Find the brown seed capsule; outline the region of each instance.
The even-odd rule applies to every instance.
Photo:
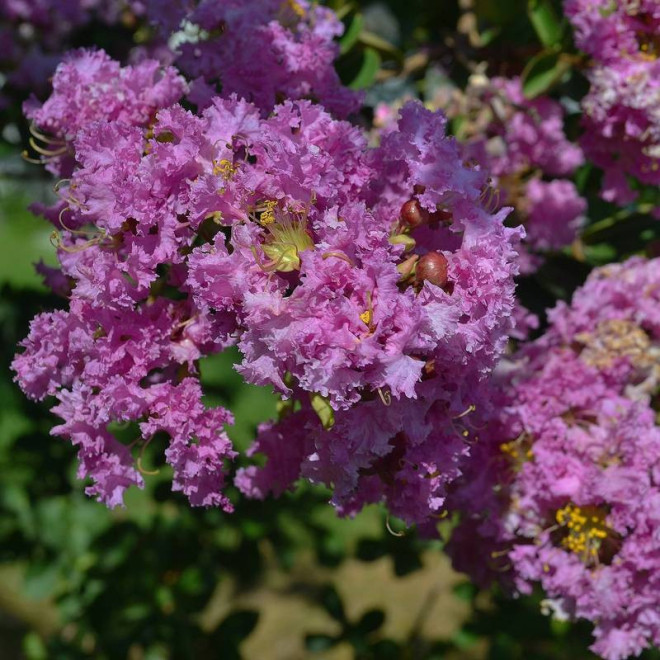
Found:
[[[411,199],[403,205],[400,213],[403,224],[412,229],[428,223],[430,217],[428,211],[422,208],[417,200]]]
[[[453,220],[453,216],[451,211],[444,209],[440,209],[430,214],[430,223],[432,227],[439,224],[447,225],[451,224]]]
[[[448,282],[448,262],[446,258],[443,254],[436,252],[429,252],[421,257],[416,265],[415,276],[416,285],[421,286],[425,280],[441,288],[446,286]]]

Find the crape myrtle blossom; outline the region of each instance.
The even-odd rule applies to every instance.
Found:
[[[654,0],[564,0],[564,11],[569,18],[575,31],[575,40],[578,47],[599,62],[607,65],[620,63],[622,59],[645,57],[650,59],[658,53],[657,37],[660,26],[660,5]]]
[[[461,137],[465,145],[465,158],[474,158],[487,165],[491,172],[493,193],[488,201],[493,207],[508,204],[514,207],[516,220],[524,225],[527,233],[525,244],[531,252],[521,255],[521,269],[525,271],[534,270],[541,262],[538,252],[561,249],[573,241],[583,221],[587,206],[570,177],[584,161],[581,149],[569,141],[564,132],[565,112],[561,104],[547,96],[528,99],[524,96],[520,78],[494,78],[489,80],[482,76],[474,76],[464,95],[455,101],[450,112],[466,116],[461,128]]]
[[[183,491],[194,505],[216,505],[231,511],[231,504],[221,492],[224,479],[223,459],[235,455],[221,426],[231,422],[231,415],[221,408],[206,410],[201,402],[201,391],[198,380],[185,374],[186,359],[193,359],[187,335],[195,330],[182,329],[181,310],[163,299],[135,310],[115,311],[92,305],[73,296],[69,310],[43,314],[35,319],[25,342],[26,352],[16,359],[15,368],[21,377],[21,384],[28,395],[38,400],[50,394],[58,400],[52,411],[64,420],[51,433],[68,438],[79,450],[79,478],[90,477],[95,481],[86,491],[111,506],[121,505],[124,491],[130,485],[144,485],[139,455],[136,463],[129,447],[118,442],[107,429],[111,422],[139,421],[140,433],[135,442],[143,447],[159,430],[168,433],[171,439],[165,454],[174,471],[174,489]]]
[[[571,244],[584,221],[587,204],[570,178],[584,161],[581,149],[569,141],[564,131],[565,111],[560,103],[547,96],[528,99],[524,96],[520,78],[490,78],[480,74],[473,74],[465,90],[460,90],[447,79],[426,102],[428,108],[439,108],[458,121],[458,135],[466,162],[478,162],[490,172],[490,186],[484,191],[483,204],[492,209],[510,205],[514,210],[508,222],[522,224],[527,231],[520,263],[521,272],[534,271],[542,262],[542,253],[560,249]],[[376,107],[374,122],[381,137],[396,126],[396,109],[403,104],[399,100],[391,105],[381,103]]]
[[[655,398],[660,378],[660,292],[658,288],[660,260],[635,259],[595,270],[570,304],[559,304],[550,314],[551,326],[544,336],[522,348],[499,376],[497,421],[487,427],[466,462],[449,504],[463,512],[463,518],[449,545],[457,569],[469,572],[481,585],[497,577],[511,589],[527,594],[539,582],[548,598],[543,605],[557,616],[588,619],[595,624],[593,651],[610,660],[620,660],[660,642],[660,584],[657,579],[660,550],[660,429],[656,426]]]
[[[172,67],[164,68],[155,60],[145,60],[133,66],[122,67],[101,50],[81,50],[70,52],[58,66],[53,82],[52,94],[43,105],[33,98],[24,104],[25,115],[37,129],[33,128],[33,147],[47,158],[47,168],[54,174],[62,177],[70,175],[73,164],[72,142],[81,130],[97,120],[116,122],[124,126],[147,126],[154,118],[157,110],[177,102],[186,91],[186,82]]]
[[[191,99],[201,107],[205,107],[220,90],[225,97],[233,93],[253,103],[267,113],[285,99],[309,99],[319,102],[330,112],[341,118],[359,109],[361,95],[343,86],[332,64],[339,54],[339,46],[335,39],[342,34],[344,27],[333,11],[309,0],[222,0],[203,0],[185,16],[184,20],[200,29],[199,39],[181,44],[177,64],[193,82]],[[158,18],[162,11],[154,6],[153,17]]]
[[[509,79],[496,77],[491,80],[491,90],[486,90],[486,100],[491,102],[495,123],[486,128],[486,133],[495,138],[500,137],[504,143],[504,150],[500,152],[494,147],[492,153],[494,173],[499,176],[506,176],[534,168],[551,177],[568,177],[583,163],[584,159],[579,147],[571,143],[565,135],[563,126],[565,111],[558,102],[546,96],[539,96],[528,100],[524,95],[520,78]]]
[[[139,2],[127,2],[115,0],[0,0],[0,72],[6,76],[5,86],[0,96],[0,104],[9,104],[15,97],[24,98],[29,92],[43,98],[49,91],[48,82],[64,53],[79,36],[93,24],[101,24],[110,29],[133,30],[137,24],[142,8]]]
[[[244,494],[261,499],[270,493],[276,495],[292,487],[297,479],[303,477],[314,483],[323,483],[333,488],[332,503],[341,515],[355,516],[366,504],[385,502],[389,512],[410,524],[416,523],[421,534],[436,535],[437,518],[442,516],[448,485],[461,474],[461,459],[466,456],[489,407],[489,399],[481,394],[482,380],[473,375],[453,391],[443,392],[440,385],[425,380],[417,389],[417,399],[393,400],[386,406],[379,397],[369,397],[347,410],[334,412],[332,428],[327,429],[303,396],[301,409],[285,416],[277,422],[263,425],[248,455],[262,454],[268,457],[265,467],[252,466],[240,469],[235,483]]]
[[[576,45],[594,59],[586,72],[591,86],[582,102],[584,135],[581,142],[587,156],[605,172],[601,194],[607,200],[623,206],[637,199],[638,192],[631,186],[630,176],[647,185],[656,186],[660,184],[660,66],[658,58],[660,54],[660,5],[654,0],[641,0],[618,2],[607,0],[565,0],[565,10],[574,28]]]
[[[69,286],[69,310],[37,316],[14,364],[19,384],[33,399],[54,396],[63,423],[54,430],[80,447],[81,473],[94,480],[89,492],[111,505],[119,504],[126,486],[142,484],[141,450],[147,442],[166,443],[165,458],[175,469],[174,488],[183,491],[193,504],[231,506],[223,493],[225,461],[235,456],[222,427],[232,419],[227,410],[204,408],[197,361],[236,343],[244,357],[237,368],[249,383],[273,386],[288,402],[280,419],[261,428],[253,451],[267,454],[266,466],[240,472],[237,483],[245,493],[258,496],[287,489],[298,476],[336,485],[335,505],[350,514],[367,502],[385,499],[406,520],[425,522],[442,506],[446,486],[458,473],[458,461],[468,448],[470,429],[487,405],[479,398],[483,380],[504,348],[511,325],[515,247],[522,232],[504,227],[505,210],[493,215],[482,206],[486,176],[478,167],[463,165],[457,145],[445,136],[445,118],[412,103],[402,110],[399,127],[376,149],[368,149],[363,132],[307,101],[286,101],[264,118],[259,107],[236,97],[217,98],[198,116],[177,105],[143,112],[142,99],[172,99],[159,89],[168,72],[152,76],[124,117],[115,114],[114,104],[94,105],[97,93],[112,94],[133,73],[125,67],[108,87],[104,66],[97,68],[100,92],[90,82],[92,108],[81,107],[68,126],[48,125],[71,149],[73,170],[57,187],[60,205],[45,212],[57,226],[61,272],[43,271],[60,290]],[[135,422],[135,445],[125,446],[111,436],[112,422]],[[54,101],[43,104],[41,118],[47,122],[60,94],[78,95],[57,82]]]
[[[125,2],[114,0],[79,0],[26,2],[22,0],[0,0],[0,33],[4,38],[0,47],[0,71],[7,71],[7,86],[44,97],[48,90],[48,80],[63,57],[62,51],[79,29],[96,22],[141,31],[139,45],[125,44],[132,63],[141,64],[143,59],[156,59],[165,64],[175,63],[191,82],[187,98],[201,109],[218,93],[228,96],[234,93],[256,104],[266,114],[285,99],[308,99],[322,103],[333,114],[343,117],[359,109],[361,95],[343,86],[333,66],[340,50],[336,38],[343,34],[343,24],[331,10],[306,0],[260,0],[248,2],[233,0],[168,0],[132,0]],[[83,89],[93,74],[94,62],[79,61],[77,74]],[[96,66],[104,66],[110,74],[112,63],[97,61]],[[139,73],[124,72],[137,84]],[[67,85],[62,74],[59,82]],[[72,77],[69,84],[77,84]]]
[[[156,30],[157,36],[164,40],[166,40],[180,29],[185,19],[193,10],[198,0],[130,0],[130,6],[133,12],[137,15],[145,17],[148,24]]]
[[[5,20],[11,21],[19,25],[31,25],[44,31],[44,36],[48,39],[60,38],[62,34],[88,22],[97,15],[105,21],[111,23],[118,21],[129,5],[139,3],[119,2],[112,0],[1,0],[0,5],[0,17]]]
[[[299,475],[334,486],[333,502],[343,514],[354,514],[366,503],[386,500],[390,511],[410,522],[428,523],[443,506],[446,486],[457,475],[460,456],[467,452],[470,432],[488,403],[480,398],[480,382],[504,347],[511,322],[514,245],[521,232],[502,227],[503,213],[492,217],[481,204],[485,175],[462,165],[458,145],[444,137],[445,119],[413,103],[403,107],[398,128],[383,139],[380,147],[365,154],[373,172],[357,215],[349,203],[325,213],[325,226],[313,221],[314,244],[301,254],[299,281],[289,296],[249,297],[235,289],[232,298],[242,294],[245,311],[256,305],[258,332],[248,328],[239,346],[246,357],[240,369],[249,380],[268,378],[276,387],[300,400],[303,408],[262,429],[253,450],[268,455],[266,467],[241,470],[237,483],[244,492],[259,497],[288,488]],[[332,410],[332,424],[325,423],[308,412],[321,395]],[[278,448],[277,437],[286,437],[292,446],[283,455]],[[296,382],[288,390],[282,371]]]
[[[636,199],[638,194],[631,186],[628,177],[632,176],[644,184],[655,186],[660,185],[660,69],[660,60],[648,61],[623,60],[618,66],[596,66],[588,75],[591,85],[589,93],[582,102],[584,112],[583,127],[585,131],[581,143],[590,159],[605,171],[601,195],[607,200],[622,205],[628,204]]]

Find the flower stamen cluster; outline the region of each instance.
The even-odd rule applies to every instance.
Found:
[[[606,512],[594,506],[578,507],[570,503],[558,510],[555,515],[556,520],[559,526],[565,529],[565,534],[561,540],[561,545],[571,552],[580,555],[583,562],[588,565],[598,564],[600,551],[602,543],[612,532],[611,528],[606,524]]]

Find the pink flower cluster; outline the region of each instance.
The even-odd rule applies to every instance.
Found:
[[[80,474],[94,480],[88,491],[112,506],[120,504],[126,486],[142,484],[141,450],[148,442],[164,443],[166,460],[174,467],[174,486],[196,504],[232,507],[223,492],[227,462],[236,456],[222,427],[232,419],[228,411],[203,406],[198,360],[236,343],[244,357],[237,369],[249,383],[272,386],[288,401],[279,420],[262,428],[252,451],[268,455],[266,466],[240,471],[237,482],[242,491],[258,497],[288,488],[299,476],[334,485],[334,503],[347,514],[369,502],[387,500],[392,511],[410,521],[428,522],[443,504],[447,484],[458,475],[459,458],[468,451],[468,426],[480,415],[482,381],[504,348],[510,330],[518,230],[503,227],[506,210],[494,215],[483,208],[484,173],[477,167],[464,165],[457,144],[445,136],[445,117],[409,103],[402,111],[398,127],[375,149],[367,147],[364,133],[305,100],[287,100],[265,118],[259,107],[236,96],[217,97],[197,116],[176,104],[186,85],[172,69],[160,69],[151,61],[123,69],[102,54],[81,51],[57,69],[50,100],[27,109],[40,135],[61,149],[42,150],[48,167],[61,175],[56,208],[43,210],[58,230],[60,271],[47,272],[49,282],[69,297],[69,310],[38,315],[14,364],[19,384],[31,398],[56,397],[55,411],[64,421],[54,431],[79,447]],[[112,423],[135,423],[135,441],[129,448],[111,435]]]
[[[333,63],[339,53],[339,45],[334,39],[342,34],[344,27],[332,10],[309,0],[254,0],[248,3],[241,0],[204,0],[185,16],[185,20],[200,29],[199,38],[181,45],[177,64],[192,81],[191,99],[201,108],[206,107],[220,91],[224,97],[234,93],[268,112],[286,99],[309,99],[320,103],[335,116],[344,117],[359,109],[361,96],[341,85]],[[155,16],[162,15],[159,7]]]
[[[494,210],[506,205],[513,207],[513,213],[509,221],[524,225],[526,233],[520,263],[522,273],[532,272],[543,262],[540,253],[563,248],[573,241],[584,220],[587,204],[570,178],[584,161],[582,149],[568,140],[564,130],[565,112],[561,104],[547,96],[528,99],[524,96],[520,78],[487,78],[481,75],[474,75],[464,91],[449,84],[440,87],[435,96],[427,105],[442,109],[452,118],[459,120],[458,136],[465,161],[477,163],[490,174],[489,185],[484,191],[483,204]],[[381,103],[375,108],[374,124],[378,130],[376,137],[386,134],[396,126],[397,109],[404,101],[389,104]]]
[[[333,66],[340,49],[335,37],[342,35],[343,25],[331,10],[307,0],[204,1],[174,0],[166,2],[151,0],[131,0],[127,2],[112,0],[80,0],[27,2],[23,0],[0,0],[0,71],[7,71],[9,86],[29,91],[42,98],[47,90],[47,81],[62,58],[62,51],[76,31],[96,22],[113,27],[122,25],[134,30],[146,24],[152,28],[147,41],[130,48],[130,61],[139,62],[146,57],[157,59],[162,63],[176,65],[190,81],[188,99],[202,110],[219,93],[226,97],[233,93],[255,104],[266,114],[286,99],[307,99],[319,102],[336,116],[344,117],[360,108],[361,95],[343,86]]]
[[[493,192],[490,201],[493,205],[509,204],[514,207],[517,219],[526,227],[525,245],[533,252],[555,250],[570,244],[574,239],[584,219],[586,200],[581,197],[574,183],[568,179],[584,161],[581,149],[568,140],[564,132],[564,110],[558,102],[546,96],[528,99],[524,96],[520,78],[495,78],[487,83],[474,83],[468,87],[464,99],[454,110],[471,118],[461,129],[465,135],[465,156],[482,162],[491,171]],[[524,254],[520,265],[524,271],[534,270],[541,260],[534,254]]]
[[[345,513],[354,513],[366,503],[386,499],[391,512],[411,522],[424,522],[443,505],[446,484],[458,474],[458,458],[467,451],[463,413],[483,404],[478,385],[504,347],[513,303],[511,281],[518,231],[502,227],[503,213],[492,216],[480,206],[483,174],[461,165],[459,148],[444,136],[444,119],[412,103],[403,108],[398,128],[364,159],[371,173],[362,189],[368,191],[356,207],[353,199],[325,211],[325,227],[319,224],[315,248],[302,256],[300,281],[284,305],[266,300],[276,316],[246,334],[251,343],[238,343],[247,358],[240,370],[251,379],[263,377],[262,362],[279,364],[276,378],[285,370],[299,381],[291,394],[302,400],[304,408],[261,430],[254,450],[269,455],[265,469],[249,468],[239,474],[241,490],[261,497],[268,491],[280,492],[301,475],[334,486],[334,503]],[[335,423],[328,429],[308,411],[317,393],[328,399]],[[276,438],[287,437],[292,455],[281,453]],[[255,299],[260,316],[264,309],[263,300]],[[307,404],[300,389],[314,396]],[[249,364],[258,359],[261,374]],[[246,297],[243,304],[249,310],[253,301]],[[270,377],[275,386],[287,386]]]
[[[544,336],[523,348],[500,377],[499,412],[497,422],[488,428],[468,460],[462,480],[451,496],[450,504],[463,512],[463,521],[452,538],[449,548],[458,569],[468,571],[482,584],[499,575],[512,589],[527,593],[539,582],[548,596],[543,606],[559,617],[588,619],[595,624],[593,651],[610,660],[622,660],[660,641],[660,584],[657,579],[660,557],[660,431],[655,423],[654,396],[660,382],[660,288],[660,260],[637,259],[595,270],[569,306],[560,303],[551,313],[551,327]]]
[[[127,127],[145,126],[155,119],[156,111],[179,101],[187,90],[186,82],[172,67],[164,68],[155,60],[145,60],[136,65],[123,67],[102,51],[79,50],[70,52],[58,67],[50,96],[43,105],[34,98],[24,104],[25,115],[33,123],[34,148],[46,156],[46,168],[58,177],[68,177],[75,165],[75,152],[74,141],[82,130],[97,121],[116,122]]]
[[[641,0],[618,2],[607,0],[565,0],[565,10],[575,29],[576,44],[594,59],[588,75],[592,87],[583,101],[584,120],[582,145],[588,157],[605,172],[601,195],[607,200],[622,205],[628,204],[636,199],[638,193],[631,185],[630,177],[650,186],[660,186],[660,44],[658,37],[660,30],[660,4],[655,0]]]
[[[48,92],[47,81],[54,71],[62,56],[62,52],[74,33],[87,27],[95,21],[111,26],[121,25],[124,14],[128,14],[128,3],[121,3],[114,0],[0,0],[0,71],[8,77],[5,83],[8,87],[40,95]],[[0,97],[0,107],[10,99]]]

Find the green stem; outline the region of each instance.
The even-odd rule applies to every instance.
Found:
[[[591,239],[600,232],[610,228],[617,224],[626,220],[634,215],[646,215],[656,206],[652,204],[641,204],[631,209],[624,209],[613,215],[603,219],[585,228],[581,235],[581,239],[586,242],[591,242]]]

